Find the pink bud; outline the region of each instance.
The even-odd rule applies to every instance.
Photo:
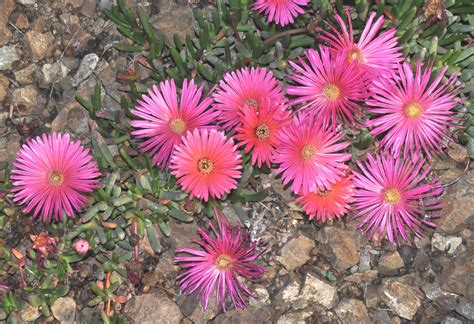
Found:
[[[90,245],[88,241],[83,239],[78,239],[80,240],[75,241],[73,245],[77,253],[82,254],[83,254],[87,253],[90,248]]]

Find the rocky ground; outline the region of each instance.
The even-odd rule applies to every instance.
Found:
[[[293,199],[272,176],[262,176],[256,185],[270,190],[271,196],[262,202],[245,207],[249,216],[248,225],[253,237],[267,240],[270,252],[263,255],[262,262],[268,270],[262,282],[250,286],[256,296],[245,311],[232,310],[224,314],[213,308],[203,311],[196,301],[196,296],[180,296],[174,279],[179,269],[172,262],[176,246],[188,246],[197,226],[204,224],[202,218],[189,225],[171,221],[170,225],[173,235],[169,238],[161,237],[163,252],[157,256],[144,240],[141,247],[145,253],[139,264],[130,263],[127,267],[142,278],[140,286],[124,281],[119,289],[120,294],[127,296],[128,301],[122,305],[116,303],[116,311],[136,323],[203,323],[209,321],[219,323],[260,323],[264,322],[293,323],[301,322],[386,323],[419,322],[466,323],[474,321],[474,172],[464,147],[453,144],[446,158],[435,161],[434,168],[445,186],[444,208],[436,230],[428,230],[424,239],[416,239],[413,244],[397,246],[367,240],[353,223],[337,222],[325,225],[309,223],[295,204]],[[121,109],[117,99],[125,88],[120,76],[134,71],[140,79],[146,79],[147,71],[134,63],[133,58],[113,49],[114,42],[123,40],[112,23],[103,16],[102,9],[110,6],[113,0],[0,0],[0,155],[2,160],[11,162],[21,144],[30,137],[46,131],[69,132],[86,142],[91,133],[87,112],[73,99],[77,92],[88,98],[96,83],[100,82],[105,90],[103,101],[109,111]],[[40,316],[37,308],[25,303],[21,305],[20,318],[24,321],[71,323],[75,319],[79,322],[88,323],[97,318],[98,308],[86,307],[91,297],[85,286],[94,274],[94,262],[82,262],[77,265],[70,293],[54,302],[51,317]],[[141,1],[155,27],[168,36],[177,30],[183,33],[192,29],[192,5],[179,0]],[[225,212],[232,223],[239,219],[230,207]],[[137,1],[126,1],[133,10]]]

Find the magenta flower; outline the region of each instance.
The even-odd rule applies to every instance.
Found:
[[[190,193],[190,199],[197,197],[206,201],[210,198],[220,198],[225,194],[236,188],[237,184],[237,180],[241,175],[242,162],[241,157],[236,147],[231,139],[226,138],[223,132],[219,132],[215,130],[200,129],[196,129],[192,132],[188,132],[184,138],[183,136],[182,144],[177,147],[171,159],[171,173],[178,178],[178,182],[184,190]]]
[[[55,220],[63,219],[64,213],[69,217],[73,217],[74,210],[79,212],[88,200],[84,194],[92,192],[99,184],[98,177],[100,173],[88,149],[84,149],[79,141],[71,142],[68,134],[61,134],[53,133],[49,135],[44,134],[33,139],[24,144],[18,153],[16,160],[13,164],[15,168],[12,173],[14,201],[21,205],[26,204],[23,212],[28,213],[34,210],[33,217],[37,216],[44,221],[50,221],[53,216]]]
[[[407,229],[411,231],[418,237],[422,236],[420,229],[422,225],[437,226],[425,217],[442,206],[439,196],[444,190],[437,180],[429,181],[427,177],[431,167],[424,168],[425,160],[415,155],[410,159],[403,160],[392,156],[377,155],[374,157],[369,154],[366,162],[357,161],[361,172],[354,171],[354,180],[356,187],[354,209],[356,213],[353,218],[361,218],[358,228],[364,227],[370,238],[378,231],[382,236],[387,235],[390,242],[399,241],[399,235],[403,240],[408,241]]]
[[[242,123],[236,129],[235,139],[239,141],[238,145],[243,146],[246,153],[252,152],[252,156],[251,163],[260,167],[265,163],[269,168],[277,147],[281,144],[278,136],[280,132],[291,120],[290,113],[285,106],[272,106],[269,101],[262,101],[262,105],[258,108],[252,106],[243,108],[241,116]]]
[[[305,195],[311,191],[319,190],[323,191],[328,189],[344,175],[348,167],[344,162],[351,158],[351,154],[340,152],[349,146],[349,142],[341,142],[343,134],[312,116],[314,115],[302,112],[295,116],[292,123],[280,132],[280,145],[277,149],[274,162],[281,164],[275,172],[282,175],[283,184],[286,185],[292,181],[291,190],[295,193]]]
[[[273,104],[282,104],[286,103],[286,99],[282,91],[279,81],[265,68],[245,68],[226,73],[223,78],[219,83],[219,87],[213,97],[216,102],[214,108],[220,111],[219,122],[225,130],[230,130],[235,126],[240,124],[240,114],[245,106],[253,106],[257,108],[261,105],[263,100],[269,101]]]
[[[204,309],[208,308],[210,298],[215,291],[216,305],[220,304],[226,312],[226,298],[229,297],[235,308],[242,309],[247,306],[247,297],[252,297],[252,293],[243,284],[240,277],[253,281],[258,280],[263,274],[265,270],[260,266],[253,263],[265,250],[256,251],[258,245],[257,241],[251,242],[248,232],[242,232],[239,225],[236,230],[228,226],[223,218],[218,232],[211,223],[210,226],[215,237],[212,237],[202,229],[197,230],[203,240],[196,242],[201,249],[183,248],[176,249],[176,253],[185,253],[190,256],[179,256],[175,258],[175,262],[179,263],[184,270],[177,278],[183,294],[192,294],[195,290],[199,293]]]
[[[264,13],[268,18],[269,23],[273,21],[278,25],[285,26],[294,22],[294,18],[301,14],[305,13],[302,7],[307,5],[311,0],[258,0],[250,7],[260,13]]]
[[[357,68],[356,64],[347,62],[347,54],[343,52],[332,52],[327,48],[321,45],[319,53],[312,49],[306,50],[306,56],[308,63],[301,57],[298,58],[298,62],[290,62],[290,64],[296,71],[296,73],[290,74],[289,78],[297,84],[286,88],[286,93],[296,97],[288,104],[293,105],[302,104],[301,109],[307,108],[311,112],[319,119],[329,121],[335,126],[339,120],[350,126],[361,124],[356,120],[356,116],[364,118],[365,116],[361,111],[362,108],[359,103],[367,98],[367,80],[365,72]]]
[[[453,134],[451,127],[459,128],[455,122],[461,119],[454,117],[459,103],[455,98],[459,88],[449,89],[457,81],[456,76],[452,75],[446,82],[441,82],[448,68],[444,68],[438,76],[430,83],[433,67],[429,66],[422,72],[421,63],[418,61],[415,74],[409,64],[405,63],[398,67],[398,76],[394,79],[386,79],[380,78],[373,82],[372,89],[372,98],[366,102],[370,107],[367,109],[377,117],[367,122],[367,127],[372,127],[371,134],[376,135],[385,134],[380,143],[382,148],[390,151],[396,156],[410,153],[423,151],[430,157],[430,150],[442,153],[442,149],[446,147]]]
[[[351,18],[348,10],[346,13],[349,26],[348,30],[343,19],[336,13],[334,17],[343,32],[340,32],[329,23],[330,31],[321,31],[320,39],[324,40],[335,50],[346,53],[348,62],[355,61],[362,70],[366,71],[371,78],[376,77],[381,74],[386,74],[391,75],[396,68],[398,63],[403,60],[401,48],[397,43],[398,39],[395,28],[390,29],[377,36],[376,35],[383,26],[384,20],[383,14],[374,22],[376,15],[375,11],[371,13],[357,43],[354,39]]]
[[[212,102],[212,98],[206,97],[202,98],[202,93],[203,87],[196,87],[193,80],[184,80],[179,102],[175,83],[172,79],[159,83],[159,89],[155,84],[152,89],[148,89],[148,95],[143,95],[142,100],[137,100],[138,104],[132,112],[141,119],[139,120],[132,120],[131,125],[138,129],[131,133],[138,138],[146,139],[140,146],[143,152],[148,152],[153,158],[153,163],[161,166],[163,169],[168,166],[170,156],[175,148],[181,141],[182,136],[189,130],[193,130],[196,128],[209,128],[211,123],[217,118],[219,112],[208,109]]]

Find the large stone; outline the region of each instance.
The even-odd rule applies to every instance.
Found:
[[[159,14],[151,18],[151,24],[157,31],[165,36],[166,39],[170,44],[173,40],[173,35],[178,34],[182,40],[185,39],[186,35],[194,35],[193,27],[193,17],[192,10],[187,2],[179,3],[174,0],[160,0]],[[179,16],[179,20],[175,18]]]
[[[291,304],[295,302],[295,301],[299,299],[300,293],[301,285],[297,277],[290,276],[290,278],[287,284],[279,291],[277,295],[277,299],[281,299],[284,303]]]
[[[34,74],[36,73],[37,69],[37,65],[33,63],[20,70],[14,72],[15,79],[19,84],[23,86],[34,82]]]
[[[88,122],[88,113],[77,101],[72,101],[67,104],[58,114],[52,123],[52,130],[56,132],[71,132],[79,136],[88,134],[89,129]]]
[[[76,314],[76,304],[74,300],[70,297],[63,297],[56,300],[51,307],[52,312],[54,317],[59,321],[64,324],[69,323],[74,323]]]
[[[462,298],[459,302],[455,309],[456,312],[471,321],[474,321],[474,305],[464,298]]]
[[[443,207],[440,218],[437,222],[439,230],[449,234],[454,233],[470,225],[474,224],[474,187],[463,179],[462,179],[449,188],[447,196],[443,200]]]
[[[10,14],[14,11],[15,7],[15,0],[0,0],[0,9],[1,7],[0,14],[0,46],[2,46],[8,43],[12,38],[12,34],[10,30],[8,28],[8,21]]]
[[[271,320],[272,314],[267,307],[257,307],[249,306],[242,310],[231,309],[224,314],[220,314],[211,322],[216,324],[225,323],[241,324],[256,323],[265,323]]]
[[[40,87],[45,88],[49,88],[52,83],[58,81],[63,78],[68,74],[69,70],[63,63],[59,62],[53,63],[47,63],[42,66],[40,70],[39,77]]]
[[[45,99],[34,85],[27,85],[26,87],[15,89],[12,94],[12,103],[18,105],[26,110],[30,110],[40,107],[45,104]]]
[[[359,263],[360,257],[360,234],[350,230],[345,230],[335,227],[324,227],[324,234],[320,240],[325,245],[322,251],[324,255],[330,259],[337,270],[341,272]]]
[[[135,297],[125,304],[124,313],[130,319],[130,323],[150,324],[161,323],[167,323],[172,324],[179,323],[183,317],[183,316],[179,308],[174,301],[168,298],[165,292],[160,290],[156,292],[147,294],[143,294]]]
[[[55,37],[50,33],[41,33],[31,30],[25,34],[24,39],[26,45],[29,51],[31,58],[33,62],[37,62],[45,58],[52,57],[54,50],[54,45]]]
[[[6,45],[7,44],[12,40],[13,36],[12,32],[10,30],[7,25],[3,25],[0,21],[0,46]]]
[[[311,259],[311,251],[315,246],[315,242],[312,240],[304,236],[299,236],[299,237],[290,241],[283,246],[281,250],[281,256],[276,258],[289,272],[303,265]]]
[[[91,76],[95,69],[99,60],[99,58],[97,54],[93,53],[88,53],[90,54],[85,55],[82,60],[78,70],[77,71],[72,80],[72,84],[74,87],[78,86],[81,82],[85,80]]]
[[[10,82],[8,78],[0,74],[0,103],[4,100],[7,94]]]
[[[355,299],[350,299],[344,298],[335,309],[337,315],[343,323],[371,323],[366,307],[362,301]]]
[[[417,287],[400,282],[391,280],[389,281],[385,281],[379,289],[379,294],[383,302],[393,311],[399,316],[408,320],[412,319],[421,305],[421,293]]]
[[[16,51],[15,45],[10,45],[12,46],[4,46],[0,48],[0,71],[5,70],[9,70],[12,68],[12,64],[20,59]]]
[[[328,309],[332,308],[335,304],[337,300],[337,292],[336,288],[326,283],[313,275],[309,273],[306,276],[305,282],[299,298],[300,299],[309,303],[315,303],[321,305],[323,308]]]
[[[276,322],[278,324],[302,324],[307,323],[310,321],[308,319],[314,314],[310,311],[306,310],[302,310],[300,311],[292,312],[284,314],[285,315],[280,316]]]
[[[379,260],[378,269],[379,273],[383,275],[392,275],[397,273],[397,271],[405,266],[403,260],[400,256],[397,250],[394,252],[382,256]]]
[[[23,321],[28,322],[32,322],[39,318],[41,315],[41,313],[39,311],[37,306],[33,306],[29,304],[25,304],[25,306],[21,309],[20,313],[20,317]]]
[[[448,155],[455,161],[459,163],[466,163],[469,159],[466,147],[458,144],[454,142],[450,142],[448,150]]]
[[[474,300],[474,255],[467,256],[463,254],[457,257],[455,262],[449,263],[447,267],[443,271],[441,288],[445,291],[451,292],[465,297],[470,300]]]

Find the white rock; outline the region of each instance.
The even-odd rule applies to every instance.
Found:
[[[302,300],[318,304],[322,306],[326,309],[332,308],[335,304],[337,300],[337,292],[336,288],[330,285],[319,279],[311,274],[307,274],[305,282],[300,297]]]
[[[92,74],[96,67],[98,62],[99,62],[99,58],[97,54],[93,53],[91,53],[84,56],[78,69],[72,80],[72,84],[74,87],[78,86],[81,82],[85,80]]]
[[[4,70],[8,70],[12,68],[12,64],[20,59],[16,51],[15,46],[16,45],[13,45],[9,46],[5,46],[0,48],[0,71]]]

